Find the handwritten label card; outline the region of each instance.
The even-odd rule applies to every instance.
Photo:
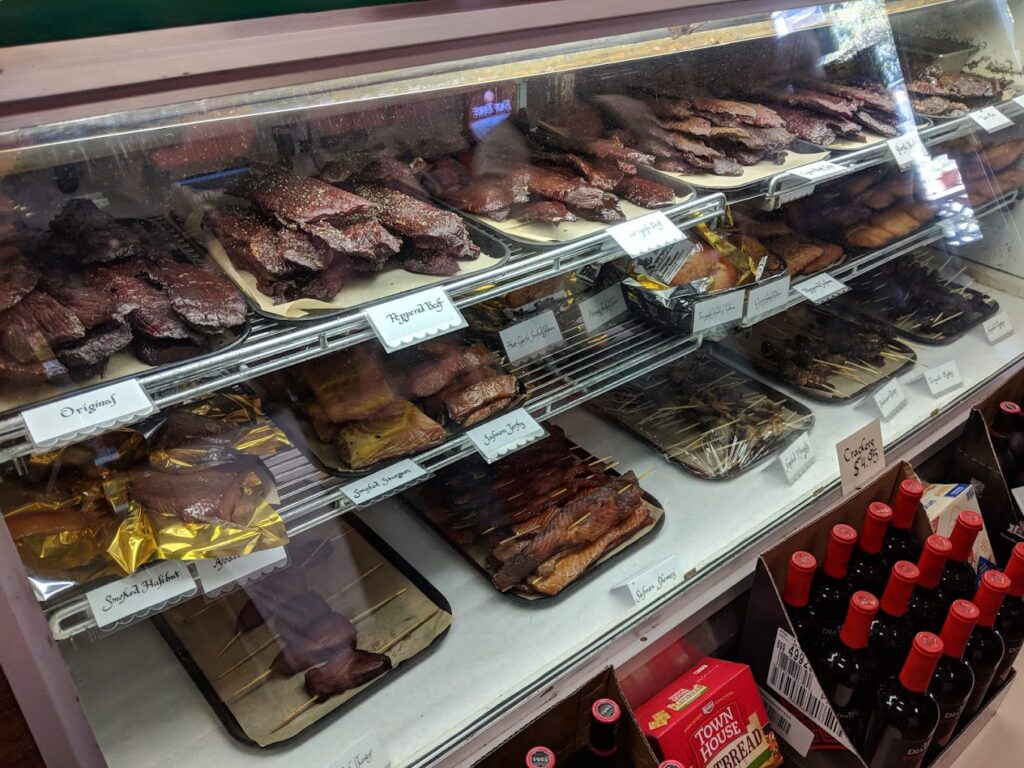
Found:
[[[845,496],[883,472],[885,468],[885,461],[880,419],[874,419],[864,427],[835,445],[839,463],[842,488],[842,494]]]
[[[788,481],[792,484],[796,482],[816,460],[808,435],[805,431],[780,454],[780,461]]]
[[[329,768],[390,768],[391,763],[383,743],[376,731],[371,730],[353,745],[342,750],[333,761],[329,764]]]
[[[822,160],[797,168],[792,171],[793,174],[809,181],[817,181],[846,173],[847,169],[843,166],[827,160]]]
[[[849,290],[848,286],[826,273],[822,273],[804,280],[795,286],[795,290],[814,303],[821,304]]]
[[[683,239],[683,234],[675,224],[668,219],[663,212],[658,211],[612,226],[606,231],[630,257],[636,257]]]
[[[963,381],[957,365],[955,361],[950,361],[944,364],[930,368],[924,374],[925,379],[932,396],[936,396],[963,385]]]
[[[361,506],[366,504],[377,498],[390,493],[396,489],[427,476],[427,472],[414,461],[408,459],[404,459],[370,474],[341,488],[342,493],[354,504]]]
[[[523,408],[519,408],[466,431],[468,437],[482,457],[489,463],[493,462],[546,435],[544,428]]]
[[[970,118],[987,132],[992,133],[1011,126],[1014,123],[995,107],[991,106],[970,112]]]
[[[553,311],[549,309],[528,319],[512,325],[500,331],[499,335],[510,363],[515,363],[534,356],[563,343],[563,337]]]
[[[887,143],[893,158],[901,171],[905,171],[920,161],[927,157],[927,152],[916,130],[911,132],[888,140]]]
[[[733,291],[717,297],[695,301],[693,308],[693,333],[700,333],[715,327],[738,320],[742,317],[743,313],[745,295],[743,291]]]
[[[897,378],[893,377],[883,386],[874,393],[873,398],[880,411],[882,419],[887,421],[907,404],[907,397]]]
[[[286,562],[287,556],[284,546],[255,552],[250,554],[197,560],[194,562],[203,592],[208,595],[214,594],[223,588],[255,573],[271,569]]]
[[[434,287],[367,308],[365,312],[368,321],[387,352],[391,353],[400,349],[420,342],[430,337],[442,335],[467,326],[467,322],[443,289]]]
[[[997,314],[983,323],[983,327],[989,344],[994,344],[1009,335],[1013,333],[1013,328],[1010,320],[1006,312],[1002,311]]]
[[[640,605],[646,603],[672,588],[683,580],[677,557],[673,555],[663,560],[628,579],[625,585],[635,605]]]
[[[165,561],[146,568],[124,578],[89,591],[86,598],[99,627],[104,628],[136,614],[143,615],[150,610],[161,606],[174,599],[196,594],[197,587],[184,561]]]
[[[1024,108],[1024,95],[1020,95],[1015,97],[1012,99],[1014,103],[1023,108]]]
[[[25,410],[21,414],[31,440],[36,447],[48,447],[60,442],[88,435],[101,428],[108,428],[120,423],[127,423],[154,412],[156,408],[137,380],[131,379],[73,395],[50,403]]]
[[[580,302],[580,309],[584,326],[589,335],[610,322],[617,319],[628,311],[620,285],[615,284],[593,296]]]
[[[752,288],[748,293],[745,320],[765,317],[780,311],[786,307],[789,301],[790,283],[790,276],[787,274],[780,280]]]

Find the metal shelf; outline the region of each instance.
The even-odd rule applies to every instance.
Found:
[[[680,337],[664,333],[633,319],[626,320],[590,336],[580,328],[565,334],[565,344],[553,352],[519,366],[507,366],[522,382],[527,394],[525,409],[539,421],[555,416],[622,384],[642,376],[699,348],[702,337]],[[377,497],[368,505],[354,505],[342,491],[345,480],[323,473],[296,447],[265,460],[265,464],[273,476],[280,501],[278,509],[291,535],[296,535],[346,513],[380,502],[388,496]],[[96,624],[84,595],[76,594],[45,608],[54,638],[63,640],[94,630]],[[430,474],[473,453],[474,449],[468,438],[460,432],[442,443],[411,458]],[[147,617],[140,617],[117,624],[118,629]],[[389,496],[407,489],[407,485],[395,488]]]

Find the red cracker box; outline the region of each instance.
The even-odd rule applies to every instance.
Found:
[[[707,657],[638,708],[636,714],[641,727],[657,753],[664,759],[676,760],[689,768],[771,768],[783,764],[779,748],[750,670],[746,665]]]

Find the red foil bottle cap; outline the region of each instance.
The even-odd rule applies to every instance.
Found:
[[[921,693],[927,690],[935,669],[937,662],[943,651],[943,642],[938,636],[929,632],[920,632],[915,636],[911,650],[899,676],[900,683],[910,691]]]
[[[903,560],[894,564],[885,590],[880,603],[880,609],[890,616],[897,617],[904,615],[908,609],[913,590],[920,578],[920,569],[911,562]]]
[[[878,500],[869,504],[863,525],[860,532],[859,543],[860,550],[868,554],[876,554],[880,552],[886,531],[893,517],[893,510],[886,504]]]
[[[980,585],[973,601],[980,611],[978,626],[987,627],[992,627],[994,623],[1000,607],[1010,587],[1010,580],[1000,571],[990,570],[983,575]]]
[[[909,530],[912,526],[916,509],[924,491],[923,486],[917,479],[909,478],[901,482],[892,505],[893,517],[890,523],[895,528]]]
[[[1003,573],[1010,579],[1011,584],[1007,594],[1014,597],[1020,597],[1024,596],[1024,542],[1016,544],[1013,549],[1008,563]]]
[[[659,768],[684,768],[683,764],[678,761],[674,760],[667,760],[659,763]]]
[[[968,640],[980,616],[980,611],[971,601],[959,599],[953,602],[941,631],[941,638],[944,646],[943,653],[948,656],[955,658],[961,658]]]
[[[1012,401],[1004,401],[999,404],[1000,410],[1009,414],[1018,415],[1021,413],[1021,409],[1019,405]]]
[[[918,585],[925,588],[930,589],[937,586],[946,563],[952,550],[952,545],[949,539],[937,534],[928,537],[918,563],[920,574]]]
[[[556,759],[554,753],[548,747],[539,746],[529,749],[526,755],[525,762],[527,768],[553,768],[556,764]]]
[[[618,704],[614,700],[607,698],[602,698],[595,701],[592,706],[592,716],[599,722],[608,724],[617,723],[621,716],[621,710]]]
[[[851,598],[847,614],[840,632],[840,640],[847,646],[853,649],[860,649],[866,647],[868,643],[869,631],[879,608],[879,602],[875,596],[865,591],[856,591]]]
[[[807,551],[797,551],[790,557],[789,568],[783,594],[783,599],[786,604],[795,608],[801,608],[808,605],[813,576],[817,566],[816,558]]]
[[[958,514],[950,539],[953,548],[949,559],[957,562],[966,562],[970,560],[975,540],[983,528],[983,521],[981,515],[971,510],[963,510]]]
[[[828,576],[839,579],[845,578],[847,574],[849,561],[857,539],[857,534],[854,528],[845,524],[838,524],[832,528],[828,545],[823,569]]]

